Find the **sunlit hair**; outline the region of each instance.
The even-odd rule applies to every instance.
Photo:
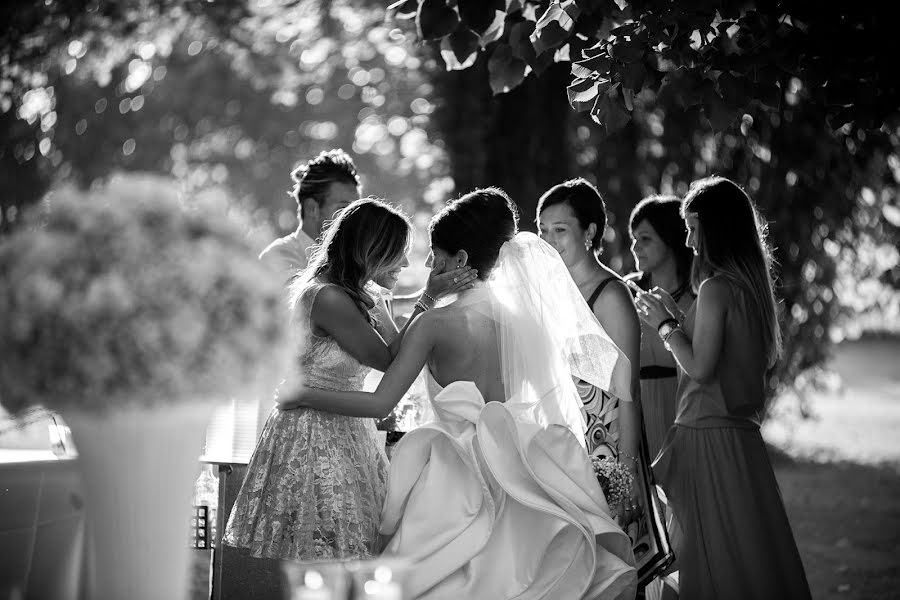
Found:
[[[699,224],[696,236],[697,253],[692,270],[692,284],[696,290],[702,281],[714,275],[725,276],[747,291],[763,326],[762,331],[768,352],[769,367],[773,365],[782,352],[782,339],[778,322],[772,270],[773,260],[767,240],[767,224],[761,217],[752,201],[742,188],[730,180],[722,177],[708,177],[692,183],[682,205],[682,215],[696,214]]]
[[[597,231],[591,242],[592,249],[596,254],[601,250],[603,237],[607,223],[607,214],[605,202],[595,186],[583,178],[575,178],[556,185],[545,192],[539,200],[536,213],[538,221],[542,211],[551,206],[559,204],[566,204],[571,208],[582,229],[587,230],[591,223],[596,223]]]
[[[474,190],[451,202],[434,217],[428,226],[432,246],[437,247],[452,255],[464,249],[468,256],[468,265],[477,270],[479,279],[486,279],[496,263],[502,245],[517,233],[518,223],[518,210],[504,190],[494,187],[488,187]]]
[[[359,190],[360,182],[356,167],[351,157],[343,149],[331,149],[320,153],[307,163],[299,166],[291,172],[291,177],[295,183],[290,194],[296,201],[302,219],[304,215],[302,203],[305,198],[312,198],[321,207],[326,201],[332,183],[345,183],[353,185]]]
[[[688,284],[690,280],[693,255],[692,251],[686,244],[687,230],[680,211],[681,207],[681,200],[675,195],[651,195],[641,200],[631,212],[629,224],[629,234],[634,238],[634,230],[644,221],[651,225],[664,244],[669,247],[675,257],[676,269],[679,285]]]
[[[368,318],[368,312],[374,305],[374,300],[366,290],[367,284],[375,277],[399,261],[410,247],[412,227],[408,217],[400,210],[378,199],[364,198],[355,201],[342,210],[325,230],[320,243],[313,247],[309,267],[291,283],[291,305],[295,306],[306,284],[315,277],[339,286],[345,290]]]

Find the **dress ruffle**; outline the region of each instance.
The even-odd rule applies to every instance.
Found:
[[[502,403],[486,403],[472,382],[453,382],[432,400],[440,419],[408,433],[396,447],[390,467],[388,493],[382,515],[381,533],[392,537],[385,552],[412,562],[409,590],[415,598],[515,598],[519,599],[584,598],[596,599],[629,598],[635,595],[636,573],[629,537],[615,524],[583,447],[568,428],[556,424],[546,427],[518,422]]]

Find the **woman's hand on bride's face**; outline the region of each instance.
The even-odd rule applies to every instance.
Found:
[[[445,270],[445,262],[436,262],[431,271],[425,286],[425,293],[436,299],[471,288],[477,277],[477,270],[474,269],[467,265],[456,268]]]

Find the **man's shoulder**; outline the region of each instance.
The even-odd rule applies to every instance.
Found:
[[[270,255],[279,255],[284,257],[293,258],[300,256],[306,259],[306,251],[311,243],[307,243],[307,237],[304,233],[302,238],[295,232],[274,240],[260,253],[259,258],[261,260]]]

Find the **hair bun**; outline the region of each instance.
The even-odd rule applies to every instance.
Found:
[[[513,238],[518,229],[518,212],[515,205],[503,190],[495,187],[477,189],[451,202],[432,219],[429,229],[433,245],[451,254],[455,254],[460,250],[465,250],[468,255],[468,265],[478,270],[479,278],[485,278],[495,264],[502,245]]]

